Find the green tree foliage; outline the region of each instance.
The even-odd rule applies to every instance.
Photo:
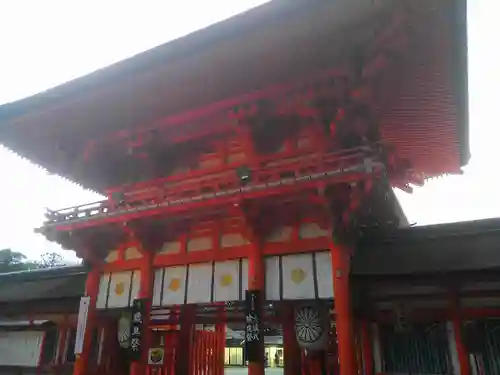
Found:
[[[48,252],[41,255],[42,260],[39,263],[39,267],[42,268],[50,268],[58,266],[62,266],[65,265],[63,258],[60,254],[53,252]]]
[[[23,253],[19,252],[13,251],[9,248],[0,250],[0,273],[19,271],[33,268],[37,268],[37,265],[31,262],[26,262],[26,257]]]
[[[50,252],[43,254],[40,261],[28,261],[26,256],[23,253],[14,251],[8,248],[0,250],[0,273],[6,273],[33,269],[46,268],[50,268],[65,265],[64,259],[58,253]]]

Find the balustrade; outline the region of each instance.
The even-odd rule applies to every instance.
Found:
[[[241,200],[260,198],[288,193],[298,189],[308,189],[317,187],[323,183],[352,182],[372,177],[385,171],[385,165],[383,156],[379,149],[368,147],[360,147],[341,151],[322,154],[315,153],[274,160],[264,160],[255,167],[227,168],[218,172],[181,180],[176,176],[123,188],[122,192],[116,191],[110,195],[115,198],[49,212],[46,215],[45,227],[119,216],[127,214],[143,214],[147,211],[155,211],[161,209],[176,211],[193,208],[197,205],[211,205],[229,203],[236,203]]]

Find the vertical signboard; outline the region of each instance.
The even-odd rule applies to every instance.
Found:
[[[257,362],[264,359],[260,356],[261,347],[261,339],[263,341],[261,325],[261,320],[260,291],[250,291],[246,290],[245,301],[245,341],[247,360],[250,362]]]
[[[130,337],[130,344],[129,348],[130,354],[130,359],[133,361],[138,361],[141,359],[142,347],[141,349],[144,320],[146,309],[146,299],[135,299],[132,304],[132,313]]]
[[[84,297],[81,297],[80,301],[78,317],[77,323],[77,327],[75,343],[74,351],[75,355],[81,354],[83,350],[84,341],[84,337],[86,328],[88,314],[90,303],[90,299],[89,295]]]

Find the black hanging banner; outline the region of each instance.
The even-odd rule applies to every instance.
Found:
[[[144,321],[144,315],[146,312],[146,299],[134,299],[132,306],[132,318],[131,322],[130,343],[129,349],[131,361],[141,361],[141,350],[142,336]]]
[[[263,359],[259,352],[261,349],[261,340],[263,340],[261,325],[261,318],[260,291],[248,291],[247,289],[245,297],[245,345],[247,360],[250,362],[257,362]]]

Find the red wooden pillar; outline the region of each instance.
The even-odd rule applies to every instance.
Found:
[[[294,323],[293,308],[290,306],[285,306],[283,315],[284,319],[282,325],[283,323],[283,333],[284,355],[284,375],[299,375],[301,372],[300,357],[301,353],[295,335],[294,327]]]
[[[264,265],[261,250],[261,240],[256,233],[254,233],[251,250],[249,254],[248,263],[248,291],[259,291],[261,298],[264,298],[265,289],[264,288]],[[264,375],[265,371],[264,364],[264,332],[261,330],[260,337],[258,361],[253,361],[248,363],[248,375]],[[262,300],[259,305],[262,305]]]
[[[355,375],[356,371],[354,352],[354,339],[352,321],[352,316],[350,292],[349,278],[350,268],[349,250],[341,246],[332,244],[331,247],[332,267],[334,290],[335,314],[338,345],[338,352],[341,375]]]
[[[141,346],[141,361],[136,361],[131,363],[130,370],[130,375],[142,375],[146,374],[146,368],[148,360],[148,349],[151,347],[152,333],[150,329],[150,324],[151,302],[153,289],[154,275],[153,266],[152,268],[154,255],[151,251],[144,251],[140,269],[141,274],[138,298],[147,300],[145,313],[143,317],[143,326]]]
[[[87,276],[85,292],[86,296],[90,297],[90,301],[88,309],[87,319],[83,342],[83,349],[81,354],[77,355],[74,366],[73,375],[86,375],[88,371],[88,367],[89,355],[91,350],[92,340],[92,334],[97,322],[96,309],[96,302],[100,279],[100,269],[94,266],[88,274]],[[73,348],[68,348],[68,350],[73,350]]]
[[[461,330],[462,325],[461,320],[459,316],[455,314],[452,321],[456,348],[457,352],[458,360],[460,368],[460,375],[470,375],[470,370],[469,356],[465,345],[463,340],[462,329]]]
[[[197,369],[196,360],[194,357],[193,349],[197,347],[197,336],[195,331],[194,333],[195,310],[195,306],[189,305],[184,305],[181,310],[180,315],[180,327],[177,350],[175,361],[175,374],[196,374]]]

